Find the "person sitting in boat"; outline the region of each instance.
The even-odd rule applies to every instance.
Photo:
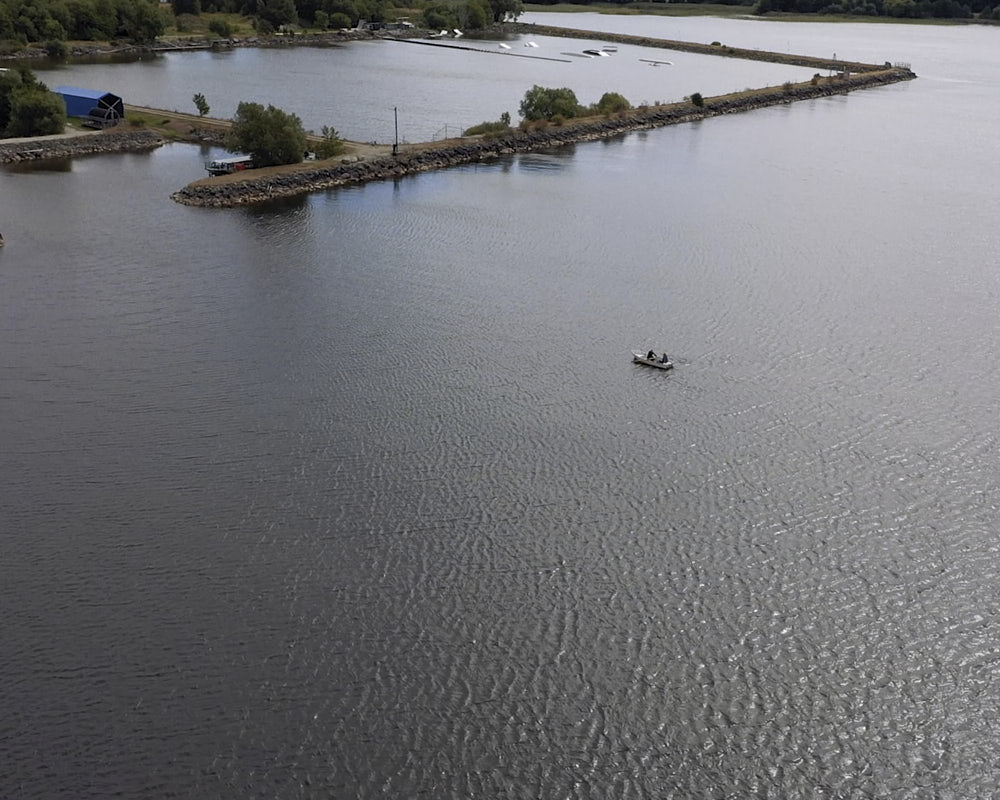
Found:
[[[651,349],[651,351],[650,349],[645,357],[649,360],[653,360],[657,357],[656,356],[655,352]]]
[[[667,363],[669,360],[668,356],[666,352],[664,352],[661,357],[660,360],[661,363]]]

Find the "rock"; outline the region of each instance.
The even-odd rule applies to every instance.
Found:
[[[91,154],[153,150],[164,143],[164,138],[154,131],[127,131],[121,132],[107,131],[98,133],[55,139],[41,139],[29,142],[7,143],[0,139],[0,163],[5,163],[52,158],[67,158]]]

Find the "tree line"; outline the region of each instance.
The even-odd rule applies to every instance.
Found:
[[[0,0],[0,39],[22,44],[51,41],[82,40],[97,40],[104,41],[122,39],[140,43],[149,43],[166,30],[158,0]]]
[[[772,12],[807,13],[841,15],[887,17],[905,19],[970,19],[976,17],[983,19],[1000,19],[1000,3],[992,0],[908,0],[828,0],[759,0],[754,13],[762,15]]]
[[[154,0],[0,0],[0,41],[22,46],[31,43],[123,40],[140,44],[149,44],[171,27],[181,32],[190,26],[185,22],[201,15],[221,15],[209,24],[208,28],[222,37],[231,34],[231,26],[222,15],[237,15],[246,19],[259,34],[269,34],[285,26],[330,29],[355,27],[360,21],[383,23],[412,11],[419,11],[423,25],[434,29],[458,27],[475,29],[508,19],[516,19],[522,11],[522,0],[172,0],[168,4]]]

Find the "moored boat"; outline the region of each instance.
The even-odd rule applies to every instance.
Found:
[[[215,160],[205,162],[205,167],[211,176],[219,176],[254,168],[252,156],[243,155],[234,157],[214,159]]]

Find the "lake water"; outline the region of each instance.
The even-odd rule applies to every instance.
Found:
[[[213,211],[174,205],[168,194],[203,173],[201,148],[170,144],[151,154],[93,157],[44,170],[0,170],[0,582],[0,797],[21,798],[189,797],[990,798],[998,785],[1000,416],[1000,236],[996,229],[998,83],[994,29],[534,14],[537,21],[856,59],[912,62],[918,81],[246,209]],[[416,105],[419,133],[443,120],[496,118],[534,84],[571,86],[586,103],[608,90],[663,100],[783,80],[789,68],[659,54],[675,67],[632,69],[632,54],[563,64],[390,43],[340,48],[173,55],[149,64],[68,67],[45,82],[130,86],[127,101],[181,107],[199,90],[219,109],[235,108],[245,85],[316,126],[326,116],[349,137],[378,140],[403,75],[435,93]],[[678,367],[668,374],[631,365],[628,350],[667,347]],[[327,86],[296,78],[339,56],[350,62]],[[321,109],[315,98],[349,86],[358,93]]]

